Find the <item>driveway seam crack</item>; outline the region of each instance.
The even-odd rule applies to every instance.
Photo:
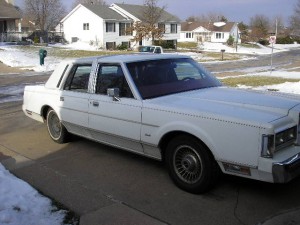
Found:
[[[234,209],[234,216],[239,223],[243,225],[246,225],[239,217],[237,214],[237,210],[239,205],[240,189],[239,186],[236,191],[237,196],[236,197],[236,201]]]

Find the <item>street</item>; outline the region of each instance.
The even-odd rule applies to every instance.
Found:
[[[230,176],[222,176],[214,189],[206,194],[198,195],[189,194],[177,188],[170,179],[164,165],[160,162],[77,137],[73,137],[72,141],[62,145],[55,143],[50,139],[45,125],[27,118],[21,110],[22,101],[0,104],[0,162],[18,177],[26,181],[45,195],[57,201],[80,216],[80,225],[107,224],[168,224],[181,225],[185,224],[218,225],[252,225],[261,223],[284,212],[299,209],[300,190],[300,178],[286,184],[272,184]],[[216,64],[209,63],[205,66],[214,72],[225,71],[232,71],[246,67],[260,67],[268,65],[269,56],[262,56],[255,60]],[[48,77],[47,73],[40,76],[25,76],[17,75],[0,75],[1,86],[10,86],[23,85],[27,83],[43,83]],[[295,63],[299,63],[299,56],[300,50],[295,50],[288,53],[280,53],[274,56],[274,65],[282,67]],[[0,95],[0,99],[9,97]],[[294,219],[290,218],[290,222]]]

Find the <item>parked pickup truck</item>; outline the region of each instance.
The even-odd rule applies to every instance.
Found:
[[[281,183],[287,182],[300,175],[300,143],[299,128],[300,102],[299,97],[270,92],[256,92],[225,87],[199,64],[187,56],[167,54],[142,54],[131,54],[78,59],[62,62],[43,86],[25,86],[23,110],[26,115],[47,125],[50,138],[59,143],[67,142],[70,134],[76,135],[132,152],[163,161],[167,166],[170,176],[176,185],[185,190],[194,193],[199,193],[209,190],[217,183],[219,172],[268,182]]]
[[[144,53],[158,53],[156,54],[164,53],[163,48],[160,46],[139,46],[138,51]]]

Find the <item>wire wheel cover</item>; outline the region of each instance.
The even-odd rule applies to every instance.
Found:
[[[173,163],[174,169],[179,178],[183,181],[190,184],[193,184],[199,181],[202,175],[202,162],[201,158],[199,154],[195,149],[190,146],[186,145],[181,145],[176,148],[176,149],[173,156]]]
[[[56,139],[60,137],[62,129],[61,124],[59,119],[55,113],[51,113],[49,116],[49,124],[48,122],[49,126],[49,130],[52,136],[52,137]]]

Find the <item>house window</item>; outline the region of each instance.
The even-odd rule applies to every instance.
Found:
[[[130,23],[120,23],[119,26],[119,36],[128,36],[132,35],[132,31],[129,31],[129,28],[133,25]]]
[[[165,24],[161,23],[158,23],[158,28],[162,30],[163,32],[161,33],[165,33]]]
[[[186,33],[186,37],[187,39],[192,38],[193,38],[193,33]]]
[[[122,42],[123,43],[120,45],[125,46],[128,48],[130,48],[130,42]]]
[[[171,33],[177,33],[177,24],[171,24]]]
[[[116,49],[116,42],[106,42],[106,49],[108,50],[112,50]]]
[[[83,30],[89,30],[89,23],[83,23]]]
[[[216,33],[216,39],[224,39],[224,33]]]
[[[106,32],[115,32],[115,23],[110,22],[106,22]]]

